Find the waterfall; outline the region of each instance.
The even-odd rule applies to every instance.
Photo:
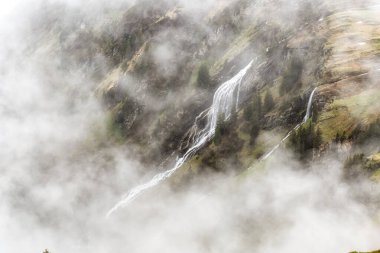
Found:
[[[263,157],[261,160],[262,161],[268,159],[281,145],[282,144],[289,138],[292,133],[292,132],[297,130],[310,118],[311,114],[311,109],[314,96],[316,91],[317,91],[317,87],[315,88],[314,88],[310,96],[308,101],[306,113],[302,123],[297,124],[280,142],[279,144],[278,144],[273,148],[265,155]]]
[[[123,196],[122,200],[117,203],[107,214],[106,217],[108,217],[120,208],[126,205],[136,198],[141,193],[157,185],[164,180],[168,178],[202,147],[214,136],[218,118],[219,115],[223,115],[226,121],[238,107],[240,88],[243,78],[251,67],[253,63],[253,59],[250,63],[232,78],[221,85],[216,91],[213,97],[213,102],[210,108],[199,115],[195,120],[207,116],[207,123],[203,129],[196,129],[196,133],[194,133],[195,138],[193,144],[182,157],[177,160],[173,168],[156,175],[148,182],[140,185],[134,188],[127,194]]]
[[[311,113],[311,109],[314,95],[317,89],[318,88],[314,88],[314,89],[311,94],[309,98],[308,105],[307,104],[307,109],[303,122],[306,122],[310,117]]]

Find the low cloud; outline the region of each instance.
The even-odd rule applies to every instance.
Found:
[[[47,247],[52,253],[69,252],[93,253],[112,252],[236,252],[348,252],[352,250],[370,250],[379,248],[380,218],[378,208],[380,190],[378,185],[366,179],[349,182],[342,180],[342,165],[336,157],[329,157],[314,165],[298,163],[287,151],[276,152],[276,159],[267,162],[265,171],[254,171],[244,178],[217,174],[201,176],[182,188],[172,187],[165,183],[149,191],[106,220],[105,215],[124,192],[139,183],[151,178],[160,169],[147,167],[138,163],[132,146],[112,146],[107,140],[106,126],[107,116],[96,97],[90,94],[98,85],[90,76],[91,66],[61,68],[57,51],[48,48],[57,48],[53,37],[45,38],[44,50],[31,51],[28,37],[24,34],[26,22],[20,13],[35,14],[24,9],[33,2],[18,1],[16,5],[1,3],[0,30],[4,46],[0,50],[0,74],[2,82],[0,89],[0,252],[41,252]],[[167,68],[177,57],[178,49],[169,42],[158,45],[153,51],[156,64],[162,63],[163,71],[172,71]],[[77,2],[73,1],[52,1],[73,6],[91,6],[90,10],[100,10],[108,1]],[[189,11],[198,12],[200,6],[207,6],[201,11],[208,11],[217,1],[182,3]],[[120,1],[112,1],[112,6],[119,6]]]

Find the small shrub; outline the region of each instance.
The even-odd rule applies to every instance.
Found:
[[[198,87],[205,89],[206,89],[210,88],[211,84],[211,80],[209,72],[209,69],[207,65],[206,64],[202,64],[199,69],[198,72],[197,79],[197,83]]]
[[[303,70],[303,65],[302,63],[299,59],[295,58],[290,62],[290,64],[283,74],[283,80],[280,86],[280,95],[283,95],[291,91],[298,86],[301,75]]]
[[[321,131],[319,128],[315,129],[315,123],[314,123],[310,120],[302,126],[297,130],[292,132],[291,136],[289,138],[289,144],[288,144],[295,152],[299,154],[301,159],[305,158],[309,152],[310,151],[314,149],[318,149],[322,143]]]
[[[273,98],[273,97],[270,91],[269,90],[266,94],[265,98],[264,99],[264,112],[266,113],[272,110],[275,104]]]

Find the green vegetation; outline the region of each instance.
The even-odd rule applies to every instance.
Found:
[[[346,136],[357,135],[354,131],[359,129],[357,127],[364,128],[367,123],[365,122],[371,122],[371,120],[378,112],[380,97],[380,90],[376,89],[372,89],[353,96],[336,100],[334,102],[327,106],[325,110],[321,112],[318,118],[319,126],[322,131],[324,141],[328,142],[336,139],[337,134],[341,135],[345,132]]]
[[[310,151],[314,149],[318,149],[321,144],[322,144],[321,131],[319,128],[316,128],[316,125],[310,120],[307,122],[298,129],[292,133],[289,139],[289,146],[299,155],[301,159],[305,158],[309,153]]]
[[[267,91],[266,95],[264,99],[264,107],[263,109],[265,113],[269,112],[270,111],[274,108],[275,103],[274,102],[273,97],[270,91]]]
[[[283,75],[283,80],[280,86],[280,95],[284,95],[288,93],[301,85],[300,78],[303,70],[303,66],[302,62],[298,59],[297,58],[293,58],[290,63],[290,64],[286,69]]]
[[[218,117],[215,131],[214,140],[214,144],[217,146],[221,143],[223,135],[225,135],[227,131],[226,123],[225,121],[225,117],[223,114],[219,114]]]
[[[305,115],[305,104],[308,102],[300,95],[296,95],[298,96],[288,97],[290,96],[282,97],[285,99],[281,100],[280,99],[279,111],[281,112],[285,112],[289,110],[290,107],[292,112],[293,117],[287,117],[287,121],[292,124],[295,122],[301,122]],[[313,121],[314,123],[314,116],[318,116],[315,113],[316,109],[313,109]]]
[[[380,169],[380,153],[378,153],[373,155],[369,157],[368,157],[365,165],[368,170],[372,171],[376,171]]]
[[[249,104],[246,108],[244,108],[243,112],[243,116],[246,121],[251,121],[253,118],[254,111],[254,107],[253,104]]]
[[[109,34],[106,34],[101,37],[99,41],[102,49],[105,55],[110,59],[111,59],[112,63],[116,65],[126,59],[130,59],[138,48],[142,43],[142,34],[124,34],[123,36],[116,38],[112,36],[109,36]]]
[[[345,131],[342,132],[344,133],[337,132],[334,140],[335,143],[342,143],[346,140],[348,139]]]
[[[205,89],[206,89],[210,88],[211,82],[212,84],[209,72],[209,69],[207,65],[203,63],[199,68],[197,78],[197,83],[198,87]]]
[[[112,110],[109,114],[107,121],[107,131],[110,137],[114,139],[117,143],[124,143],[127,137],[130,136],[132,131],[127,131],[135,125],[138,114],[142,112],[142,107],[134,98],[126,97],[123,101],[118,103]]]
[[[380,250],[376,250],[378,251],[366,252],[361,252],[355,251],[349,253],[380,253]]]
[[[373,173],[373,174],[370,179],[377,182],[380,182],[380,169],[379,169],[377,170]]]
[[[246,106],[243,112],[243,116],[246,121],[250,121],[254,120],[255,121],[259,121],[262,116],[262,106],[261,97],[259,93],[257,91],[254,95],[252,102]]]
[[[257,92],[256,91],[253,101],[254,114],[255,114],[257,118],[255,119],[259,120],[262,116],[262,103],[260,94]]]
[[[214,76],[220,72],[225,64],[231,61],[237,56],[246,50],[250,45],[254,39],[256,35],[256,26],[252,25],[242,32],[240,36],[235,39],[230,45],[230,46],[225,53],[220,59],[216,61],[211,70],[212,77],[213,76]]]
[[[261,97],[260,95],[257,91],[254,95],[252,102],[244,109],[243,114],[244,119],[249,123],[250,127],[249,131],[250,141],[249,140],[250,145],[254,145],[259,134],[261,126],[260,127],[260,122],[262,115],[262,106]],[[268,92],[266,98],[265,96],[265,101],[268,105],[264,105],[264,111],[268,106],[268,108],[274,105],[273,98],[272,98],[270,93]],[[270,97],[268,99],[268,93]],[[272,105],[269,103],[273,103]]]
[[[375,38],[371,40],[373,46],[376,51],[380,51],[380,38]]]
[[[106,124],[108,136],[112,138],[111,139],[120,144],[125,142],[125,135],[123,134],[123,130],[122,125],[118,124],[117,119],[116,121],[117,115],[116,117],[117,113],[113,112],[112,112],[108,115]]]
[[[353,138],[357,140],[358,143],[363,143],[367,141],[368,140],[372,140],[379,139],[380,137],[380,118],[378,118],[378,119],[371,123],[369,125],[366,129],[359,129],[363,127],[359,126],[355,129]]]
[[[344,172],[345,172],[344,176],[348,178],[356,178],[359,176],[365,175],[370,176],[372,180],[379,180],[380,172],[380,153],[378,153],[366,158],[364,153],[359,153],[348,157],[345,162],[344,165]]]
[[[252,125],[250,129],[250,145],[254,145],[259,134],[260,130],[260,126],[259,121],[255,121],[257,120],[253,121],[252,120]]]
[[[349,112],[347,107],[337,107],[334,103],[329,106],[328,110],[321,113],[318,119],[318,126],[322,132],[322,137],[325,142],[329,142],[335,140],[337,136],[337,133],[341,134],[342,133],[351,134],[357,123],[351,116]]]
[[[352,116],[356,119],[362,119],[371,118],[375,115],[379,113],[380,101],[380,89],[369,89],[357,95],[351,96],[346,98],[335,100],[333,103],[333,107],[346,107],[349,111]]]
[[[345,169],[349,169],[355,166],[362,166],[364,164],[365,160],[365,155],[362,153],[358,153],[360,154],[354,154],[353,156],[349,156],[345,161],[344,163],[344,167]]]

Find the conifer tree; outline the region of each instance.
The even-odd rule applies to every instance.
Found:
[[[253,103],[251,103],[246,106],[248,107],[245,107],[243,112],[243,116],[246,121],[251,121],[253,117]]]
[[[319,127],[318,127],[316,132],[315,134],[313,146],[315,148],[321,147],[320,146],[322,143],[322,133]]]
[[[264,99],[264,112],[266,113],[272,110],[275,104],[274,103],[273,97],[270,91],[269,90],[266,94],[265,98]]]
[[[261,97],[259,93],[255,93],[257,94],[255,95],[253,105],[254,103],[254,111],[255,111],[258,118],[260,119],[262,115],[262,104]],[[273,101],[273,98],[272,99]]]
[[[214,143],[215,145],[219,145],[221,143],[222,137],[225,133],[225,119],[223,114],[219,114],[217,120],[216,129],[215,127]]]
[[[260,126],[258,122],[259,121],[252,121],[252,125],[250,131],[250,144],[253,145],[254,145],[257,138],[259,134],[260,130]]]
[[[283,75],[284,75],[283,80],[280,86],[280,94],[281,96],[287,93],[295,88],[297,83],[299,83],[299,80],[301,76],[303,68],[303,64],[302,63],[299,59],[295,58],[290,62],[290,63]]]
[[[204,88],[205,89],[209,88],[210,84],[211,84],[211,80],[209,72],[209,69],[207,65],[206,64],[202,64],[199,69],[198,72],[197,81],[198,87]]]

